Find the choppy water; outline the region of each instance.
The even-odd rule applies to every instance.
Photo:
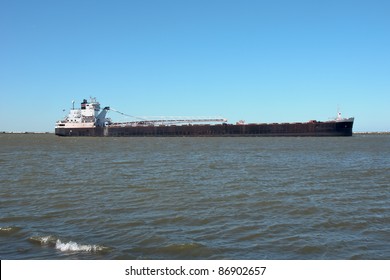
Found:
[[[2,134],[0,140],[0,259],[390,259],[390,135],[360,135],[342,138],[62,138],[51,135],[14,135]]]

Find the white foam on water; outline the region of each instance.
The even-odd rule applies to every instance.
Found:
[[[47,236],[45,237],[41,237],[41,243],[46,244],[50,242],[53,238],[52,236]]]
[[[16,232],[22,229],[20,227],[12,226],[6,226],[4,227],[0,227],[0,232],[7,233]]]
[[[0,231],[3,232],[8,232],[14,229],[11,227],[0,227]]]
[[[50,235],[46,236],[34,236],[29,238],[29,241],[40,245],[45,247],[48,246],[53,247],[58,250],[62,252],[86,252],[97,253],[95,252],[103,253],[107,252],[111,250],[111,248],[103,246],[97,245],[87,245],[79,244],[73,241],[65,242],[63,242],[58,238],[54,236]]]
[[[53,245],[55,242],[56,241],[56,237],[50,235],[48,236],[34,236],[29,238],[30,241],[36,243],[38,243],[42,245]]]
[[[95,252],[100,251],[104,249],[104,247],[96,245],[81,245],[75,242],[71,241],[64,243],[59,239],[57,239],[56,243],[55,248],[63,252],[78,252],[82,251],[87,252]]]

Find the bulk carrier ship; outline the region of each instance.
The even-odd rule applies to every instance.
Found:
[[[240,121],[235,124],[229,124],[225,118],[169,118],[153,119],[134,117],[122,113],[109,107],[105,107],[101,110],[100,104],[95,98],[91,98],[89,103],[85,98],[81,104],[81,108],[75,110],[73,101],[73,107],[65,118],[57,122],[55,126],[55,134],[59,136],[91,136],[100,137],[105,136],[110,137],[130,137],[145,136],[154,137],[158,136],[183,137],[187,136],[189,137],[202,136],[206,137],[221,136],[352,136],[352,131],[354,118],[342,118],[340,112],[335,119],[327,121],[317,121],[313,120],[301,123],[247,123]],[[133,117],[135,120],[127,122],[114,122],[105,116],[109,110],[114,111],[126,116]]]

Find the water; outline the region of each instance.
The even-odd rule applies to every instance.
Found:
[[[12,134],[0,134],[0,259],[390,259],[390,135],[359,135],[343,138],[101,138],[63,138],[52,135]]]

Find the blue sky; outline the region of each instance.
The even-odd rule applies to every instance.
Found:
[[[84,98],[97,97],[101,104],[135,116],[223,116],[234,122],[243,119],[249,122],[291,122],[315,119],[326,120],[335,115],[339,107],[344,116],[355,116],[355,131],[390,131],[390,1],[360,1],[328,0],[324,1],[248,0],[172,0],[84,1],[0,0],[0,96],[2,105],[0,131],[53,131],[55,121],[63,117],[63,109],[70,109],[72,99],[78,104]],[[109,117],[116,119],[121,117],[112,112]]]

